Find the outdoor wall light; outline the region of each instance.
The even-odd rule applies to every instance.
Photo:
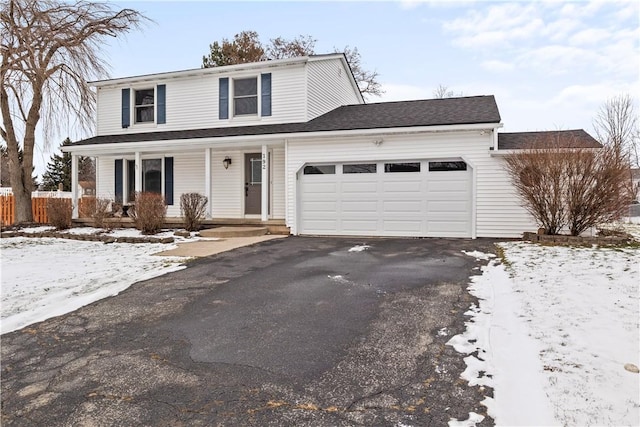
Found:
[[[225,169],[228,169],[229,165],[232,163],[232,159],[228,156],[226,156],[223,161],[223,165]]]

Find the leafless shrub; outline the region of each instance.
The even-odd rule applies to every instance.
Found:
[[[143,234],[156,234],[161,228],[163,224],[167,209],[164,198],[161,194],[148,192],[141,192],[136,193],[134,205],[128,211],[128,215],[133,219],[136,226]]]
[[[91,197],[83,197],[81,206],[82,208],[80,214],[81,217],[93,218],[94,227],[103,228],[105,223],[105,219],[111,216],[110,208],[112,203],[110,199]]]
[[[566,173],[567,186],[566,201],[568,212],[568,226],[572,235],[578,235],[589,228],[604,223],[619,219],[628,211],[628,206],[631,201],[631,195],[628,181],[630,167],[626,156],[622,156],[615,146],[607,146],[596,151],[579,150],[567,156]]]
[[[567,224],[567,212],[562,199],[566,187],[562,177],[563,165],[564,161],[557,148],[551,147],[541,147],[537,149],[525,150],[506,156],[506,166],[513,183],[527,210],[545,230],[545,234],[557,234]]]
[[[199,230],[203,218],[204,218],[206,206],[208,201],[208,198],[198,193],[186,193],[181,195],[180,200],[181,215],[183,216],[184,228],[188,231],[195,231]]]
[[[620,218],[627,211],[631,196],[628,190],[629,168],[628,157],[624,156],[613,146],[606,146],[602,148],[565,148],[577,145],[565,140],[546,140],[538,143],[535,148],[521,150],[506,157],[506,166],[515,187],[526,208],[544,229],[546,234],[558,234],[564,227],[568,227],[572,235],[578,235],[590,228]]]
[[[58,230],[70,229],[72,222],[72,208],[71,199],[63,198],[49,198],[47,201],[47,216],[49,224],[53,226]]]

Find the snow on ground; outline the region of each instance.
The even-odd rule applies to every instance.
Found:
[[[469,313],[472,317],[464,334],[452,338],[449,344],[466,355],[467,369],[462,375],[473,385],[486,385],[494,388],[494,398],[483,401],[497,425],[601,425],[605,426],[640,425],[640,375],[625,369],[626,364],[640,365],[639,321],[640,248],[579,248],[539,245],[521,242],[500,243],[505,256],[502,264],[494,260],[484,269],[482,276],[473,277],[470,292],[480,299],[480,307],[472,307]],[[470,354],[477,350],[478,358]]]
[[[370,246],[368,245],[362,244],[364,245],[357,245],[349,249],[348,252],[361,252],[366,250],[370,248]]]
[[[89,242],[63,239],[14,237],[0,239],[1,259],[1,302],[0,329],[3,334],[52,317],[64,314],[103,298],[118,294],[134,283],[184,268],[182,264],[186,259],[182,257],[160,257],[151,255],[161,251],[176,248],[171,244],[141,244]],[[141,236],[137,229],[113,230],[112,235]],[[100,229],[76,228],[68,231],[72,233],[94,233]],[[28,232],[45,231],[50,227],[23,229]],[[174,232],[166,231],[156,236],[163,237],[172,236]]]

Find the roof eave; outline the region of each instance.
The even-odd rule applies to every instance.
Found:
[[[184,144],[188,141],[189,149],[202,149],[218,145],[234,144],[240,142],[244,144],[266,143],[294,139],[313,139],[327,137],[369,136],[373,135],[378,136],[423,133],[444,133],[468,131],[488,131],[500,127],[502,123],[473,123],[469,124],[422,126],[382,128],[297,132],[250,135],[193,138],[189,139],[168,139],[152,141],[106,143],[100,144],[76,144],[61,147],[61,151],[81,155],[86,155],[90,153],[111,152],[126,149],[130,151],[159,151],[178,148],[184,149]]]
[[[265,68],[281,67],[298,64],[305,63],[310,60],[309,56],[246,63],[207,68],[203,68],[165,72],[103,80],[89,81],[88,84],[93,87],[100,87],[163,80],[167,80],[175,78],[180,78],[213,74],[228,73],[246,70],[251,70]]]

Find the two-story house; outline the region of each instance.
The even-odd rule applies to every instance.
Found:
[[[497,134],[502,122],[494,97],[486,96],[365,104],[343,54],[331,54],[201,69],[172,72],[91,82],[97,92],[97,135],[63,148],[71,154],[76,167],[78,155],[96,157],[96,195],[128,203],[138,191],[152,191],[165,195],[169,217],[180,217],[179,201],[181,193],[198,192],[208,197],[207,218],[213,220],[239,220],[282,221],[293,234],[462,237],[514,237],[537,227],[519,201],[502,164],[501,154],[522,147],[531,134]],[[583,131],[572,131],[586,147],[596,142]]]

